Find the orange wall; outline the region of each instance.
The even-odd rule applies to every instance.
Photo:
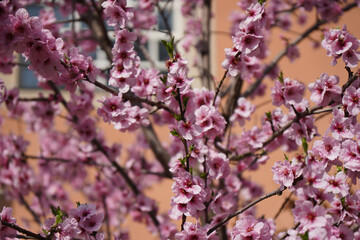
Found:
[[[283,59],[280,63],[280,67],[283,71],[286,77],[294,78],[307,84],[314,81],[318,77],[325,71],[330,74],[336,74],[340,76],[342,82],[346,81],[347,74],[341,61],[334,68],[330,64],[331,59],[327,57],[324,49],[320,48],[316,50],[312,49],[310,42],[306,40],[300,44],[301,58],[294,63],[290,63],[287,59]],[[275,161],[283,160],[283,151],[278,151],[270,155],[270,159],[266,165],[260,167],[260,171],[247,173],[246,176],[259,183],[265,187],[265,191],[272,191],[279,186],[272,181],[271,167]],[[228,19],[229,13],[233,10],[238,9],[234,0],[215,0],[213,9],[215,16],[215,20],[213,24],[214,31],[229,31],[230,23]],[[218,80],[220,79],[224,71],[221,67],[221,63],[224,58],[224,53],[223,49],[232,45],[230,38],[222,34],[213,34],[212,45],[214,62],[213,66]],[[172,196],[171,189],[172,181],[168,180],[155,188],[148,191],[147,195],[155,198],[160,205],[160,212],[166,212],[170,207],[169,203]],[[290,194],[287,190],[281,197],[275,197],[258,204],[258,216],[265,215],[266,219],[273,217],[285,198]],[[355,9],[342,18],[339,23],[330,25],[333,27],[341,27],[345,22],[348,26],[348,30],[357,37],[360,38],[360,29],[358,26],[360,15],[359,9]],[[124,143],[123,150],[136,139],[130,134],[124,134],[113,130],[112,126],[100,122],[101,126],[109,140]],[[130,233],[131,239],[158,239],[148,233],[145,226],[129,221],[125,225],[130,228]],[[279,41],[279,35],[284,33],[275,28],[270,44],[271,52],[268,61],[282,49],[283,45],[282,41]],[[255,124],[260,126],[260,120],[266,110],[274,109],[271,103],[258,108],[247,128]],[[11,121],[2,126],[1,131],[24,132],[26,128],[20,123]],[[291,217],[290,212],[282,214],[277,222],[279,229],[292,226]],[[38,147],[37,148],[36,137],[32,134],[26,134],[26,138],[31,140],[31,153],[36,154]],[[18,223],[22,224],[21,219],[25,217],[30,217],[25,215],[22,207],[15,205],[15,215],[18,219]],[[269,90],[273,83],[267,80],[269,84],[268,90],[266,96],[252,102],[256,105],[271,99]],[[329,118],[325,118],[318,124],[320,133],[324,132],[329,123]],[[164,128],[159,131],[160,138],[165,141],[169,135],[169,130]],[[295,38],[296,34],[286,34],[291,39]],[[297,28],[299,32],[303,28]],[[240,129],[235,130],[240,133]],[[74,199],[74,201],[79,201],[79,199]]]

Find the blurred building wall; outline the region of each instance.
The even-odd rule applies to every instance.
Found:
[[[323,72],[327,72],[330,76],[334,74],[339,75],[342,83],[346,81],[347,77],[347,73],[344,68],[344,64],[340,61],[335,67],[330,66],[331,59],[326,56],[326,52],[323,48],[313,49],[311,41],[305,40],[299,45],[301,55],[300,59],[291,64],[288,59],[284,58],[279,65],[285,76],[301,81],[306,85],[316,80]],[[221,66],[224,56],[224,48],[233,46],[230,37],[224,33],[229,32],[230,27],[229,14],[234,10],[239,10],[235,0],[214,0],[213,5],[214,19],[212,24],[213,28],[212,39],[212,64],[213,68],[212,73],[215,74],[217,82],[220,80],[224,72]],[[283,151],[280,150],[271,154],[268,163],[260,168],[260,171],[246,173],[245,176],[257,182],[265,187],[265,191],[269,192],[279,187],[273,182],[272,178],[271,167],[275,161],[283,160]],[[170,206],[170,200],[172,196],[171,189],[172,181],[167,180],[154,189],[150,189],[146,194],[150,197],[154,197],[160,205],[160,212],[166,212]],[[270,94],[270,88],[274,83],[267,79],[268,87],[265,96],[254,100],[252,103],[259,106],[251,121],[251,122],[244,127],[249,130],[252,125],[260,126],[262,117],[265,112],[275,108],[269,103],[260,106],[258,105],[271,101]],[[281,196],[277,196],[267,200],[257,205],[257,215],[267,218],[272,218],[278,210],[286,197],[290,194],[288,190]],[[2,126],[1,132],[6,133],[10,132],[19,133],[24,133],[26,139],[28,139],[31,143],[29,150],[31,154],[37,154],[38,150],[38,145],[36,135],[27,133],[25,125],[17,121],[6,121],[6,124]],[[332,27],[341,27],[346,22],[349,31],[358,38],[360,38],[360,29],[358,25],[360,18],[360,9],[354,9],[343,16],[339,22],[329,25]],[[121,133],[114,130],[110,124],[99,123],[99,125],[104,131],[106,137],[111,142],[119,142],[123,144],[123,150],[135,141],[134,135]],[[270,52],[267,61],[268,63],[284,46],[283,40],[279,40],[281,35],[286,36],[291,40],[298,36],[293,33],[287,33],[275,28],[270,43]],[[145,225],[135,223],[130,220],[123,226],[129,228],[131,239],[158,239],[147,232]],[[279,230],[293,225],[290,211],[285,211],[276,222]],[[14,203],[15,214],[19,224],[23,226],[22,219],[32,219],[23,207]],[[324,133],[330,122],[330,118],[326,117],[321,119],[318,123],[320,133]],[[165,128],[157,128],[161,141],[167,141],[169,134],[169,129]],[[16,71],[13,76],[4,80],[8,83],[10,82],[16,86],[17,76]],[[21,93],[23,97],[34,95],[34,91],[26,91]],[[307,27],[294,26],[295,31],[300,32]],[[312,17],[308,19],[308,25],[313,23],[315,14],[311,13]],[[316,33],[311,36],[320,39],[322,34]],[[234,132],[241,133],[243,129],[237,128]],[[82,201],[78,199],[78,195],[74,193],[75,201]],[[31,224],[35,229],[40,230],[38,226]],[[108,95],[99,91],[99,95]],[[308,91],[305,96],[310,96]],[[1,111],[1,115],[7,114]],[[62,124],[61,119],[57,123]],[[0,205],[4,203],[0,201]]]

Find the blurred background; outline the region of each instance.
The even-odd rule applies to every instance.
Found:
[[[298,80],[306,85],[316,80],[323,72],[340,77],[340,86],[347,81],[347,73],[341,60],[334,67],[330,65],[331,60],[322,47],[314,48],[314,46],[322,40],[322,33],[318,31],[313,33],[306,39],[299,44],[300,57],[293,62],[285,57],[279,62],[279,69],[283,71],[285,77]],[[212,7],[213,17],[211,21],[211,72],[215,77],[216,85],[225,73],[221,65],[225,55],[224,48],[229,48],[233,45],[229,34],[231,25],[229,16],[235,11],[240,11],[236,0],[212,0]],[[269,63],[286,45],[286,41],[291,41],[316,21],[316,13],[312,12],[308,14],[307,24],[303,25],[294,24],[288,32],[276,27],[272,29],[270,41],[270,52],[265,62]],[[5,80],[7,87],[18,86],[21,90],[20,96],[24,97],[37,96],[37,92],[44,91],[36,87],[36,80],[26,68],[26,64],[16,67],[12,75],[0,75]],[[271,167],[275,161],[283,160],[284,153],[281,149],[270,154],[270,158],[265,165],[262,165],[258,171],[247,171],[244,177],[255,181],[264,187],[265,192],[273,191],[279,187],[272,179]],[[4,123],[1,127],[1,132],[5,134],[10,132],[23,135],[30,143],[28,155],[38,155],[39,147],[36,135],[27,131],[25,125],[19,120],[13,120],[6,117],[7,113],[1,107],[0,112],[4,119]],[[256,110],[251,119],[244,127],[248,131],[253,126],[261,126],[261,120],[265,112],[270,111],[275,108],[271,103],[270,89],[275,83],[267,77],[264,82],[268,85],[264,96],[250,101],[256,106]],[[146,195],[155,199],[158,204],[160,213],[167,212],[170,207],[170,200],[173,195],[171,191],[172,180],[166,180],[147,191]],[[345,23],[349,32],[356,37],[360,39],[360,11],[358,7],[342,15],[338,22],[324,25],[329,28],[341,28]],[[112,125],[105,124],[100,120],[98,124],[99,128],[103,129],[105,136],[109,143],[116,142],[122,144],[124,149],[136,142],[135,135],[130,133],[122,133],[113,129]],[[157,64],[161,70],[165,70],[164,62],[168,55],[159,40],[164,36],[156,33],[148,33],[149,41],[145,46],[155,59]],[[282,196],[276,196],[257,204],[257,215],[272,219],[284,201],[289,195],[289,191],[285,191]],[[14,202],[6,201],[3,195],[0,199],[0,207],[11,205],[14,209],[14,214],[19,224],[25,227],[28,223],[37,231],[41,230],[32,224],[32,220],[24,205]],[[169,11],[170,17],[170,23],[175,35],[181,37],[185,28],[180,11],[180,2],[176,0]],[[129,218],[123,226],[129,229],[130,239],[157,239],[149,233],[144,225],[134,222]],[[278,231],[293,226],[292,214],[289,210],[292,203],[287,204],[287,211],[283,211],[276,221]],[[316,121],[320,135],[325,132],[330,123],[330,119],[327,115]],[[108,63],[101,51],[96,51],[93,55],[98,65],[107,67]],[[169,130],[165,127],[157,127],[156,131],[162,141],[167,141],[169,137]],[[83,202],[81,193],[71,192],[71,198],[75,201]],[[59,128],[65,127],[64,120],[58,117],[56,121]],[[109,95],[100,90],[96,92],[97,99]],[[193,63],[194,56],[191,51],[185,57]],[[29,7],[29,12],[36,16],[38,9]],[[237,127],[233,131],[240,134],[244,129]],[[224,88],[230,83],[231,79],[226,79]],[[164,28],[163,23],[159,21],[159,29]],[[289,155],[290,159],[298,153],[294,152]],[[310,96],[309,91],[306,91],[307,100]],[[22,59],[18,56],[19,62],[23,63]],[[144,67],[148,67],[145,60]],[[298,149],[300,155],[302,150]],[[199,74],[193,71],[194,75]],[[222,106],[226,103],[222,101]],[[311,106],[315,105],[310,102]]]

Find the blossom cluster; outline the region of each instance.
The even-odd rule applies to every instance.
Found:
[[[360,5],[359,1],[302,0],[298,1],[239,1],[238,6],[245,11],[232,15],[233,25],[231,31],[232,47],[225,49],[224,74],[219,84],[212,88],[214,78],[205,63],[210,51],[207,37],[211,32],[203,18],[193,15],[197,12],[211,17],[211,1],[197,0],[183,0],[181,7],[187,27],[183,38],[179,43],[168,28],[169,41],[161,40],[169,56],[162,72],[154,67],[144,68],[135,46],[147,42],[145,31],[156,31],[157,13],[164,13],[171,1],[142,0],[132,9],[125,0],[87,1],[40,1],[48,8],[32,18],[26,9],[26,1],[0,1],[0,72],[11,73],[15,65],[14,53],[21,54],[38,79],[39,87],[49,90],[27,99],[18,88],[9,88],[0,78],[0,102],[8,111],[8,118],[0,117],[0,126],[10,119],[22,120],[29,132],[36,133],[39,138],[38,152],[31,155],[28,138],[12,133],[0,133],[0,186],[6,197],[20,201],[43,230],[39,235],[23,229],[12,215],[12,208],[4,207],[0,214],[0,239],[32,238],[63,239],[130,239],[124,223],[130,220],[145,224],[150,233],[162,239],[316,239],[360,239],[359,225],[360,193],[355,184],[360,180],[360,124],[357,119],[360,112],[360,86],[359,71],[353,72],[359,61],[359,40],[348,32],[347,28],[325,30],[321,44],[334,65],[341,59],[347,70],[348,79],[323,73],[308,86],[281,73],[277,65],[282,57],[288,57],[292,63],[301,56],[297,44],[319,27],[311,27],[292,42],[284,36],[285,48],[275,60],[266,65],[262,62],[269,54],[268,42],[273,26],[289,31],[295,18],[301,25],[307,21],[307,12],[315,9],[318,16],[315,26],[338,21],[342,13]],[[280,195],[289,190],[294,205],[291,210],[296,225],[288,230],[279,228],[275,220],[266,216],[260,218],[254,205],[272,196]],[[280,148],[285,152],[285,160],[273,162],[273,180],[280,188],[264,196],[264,189],[248,176],[271,159],[271,153]],[[98,120],[111,124],[115,131],[131,131],[137,142],[126,147],[117,142],[110,145],[97,124]],[[266,93],[264,78],[278,79],[270,83],[273,107],[260,117],[259,125],[248,127],[248,123],[258,116],[255,112],[254,98]],[[149,193],[165,180],[172,182],[170,210],[163,211]],[[111,64],[107,69],[98,69],[88,53],[101,47]],[[88,204],[77,203],[77,208],[73,209],[73,199],[66,186],[80,192],[87,198]],[[324,132],[316,127],[316,115],[324,113],[330,115],[327,128]],[[170,132],[167,143],[160,142],[155,125],[166,125]],[[193,63],[181,52],[180,44],[187,53],[193,47],[197,52]],[[70,19],[57,22],[55,11],[56,7]],[[69,21],[74,29],[62,32],[59,26]],[[75,21],[80,21],[89,28],[76,32]],[[199,78],[191,69],[195,67],[201,73]],[[110,96],[95,91],[96,86]],[[55,123],[60,116],[64,126]],[[200,81],[203,85],[201,89],[194,88]],[[230,219],[235,219],[235,225],[227,224]],[[234,78],[231,84],[226,83],[227,78]],[[180,228],[171,220],[178,220]],[[239,125],[243,131],[234,130]]]

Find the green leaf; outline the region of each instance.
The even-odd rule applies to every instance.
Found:
[[[193,143],[189,148],[190,155],[195,149],[195,145]]]
[[[181,119],[181,115],[179,114],[175,114],[174,116],[177,121],[180,121]]]
[[[62,216],[60,215],[58,215],[57,214],[56,219],[55,225],[57,225],[62,222]]]
[[[45,236],[48,235],[48,231],[46,229],[42,228],[43,233],[44,231]]]
[[[182,166],[185,167],[186,160],[185,156],[184,158],[180,158],[179,160]]]
[[[287,155],[285,153],[284,156],[287,161],[289,161],[289,159]]]
[[[206,180],[207,176],[207,173],[205,172],[201,174],[200,177],[204,180]]]
[[[308,232],[308,230],[305,234],[301,235],[300,236],[302,240],[309,240]]]
[[[193,168],[191,166],[189,169],[190,174],[193,174]]]
[[[176,137],[180,137],[181,139],[181,135],[176,131],[178,130],[174,129],[171,131],[170,132],[171,134]]]
[[[167,82],[167,75],[164,75],[160,77],[160,79],[165,86]]]
[[[265,113],[268,121],[272,121],[272,116],[270,111]]]
[[[304,151],[307,157],[308,153],[308,144],[305,137],[303,137],[301,138],[302,144],[302,146]]]
[[[78,207],[82,204],[78,201],[76,201],[77,208]]]
[[[59,206],[56,208],[54,206],[50,206],[52,212],[54,216],[56,216],[60,214],[61,212],[61,210]]]
[[[171,40],[171,41],[168,42],[164,40],[161,40],[162,43],[166,49],[171,59],[173,59],[174,55],[174,36]]]
[[[262,4],[261,5],[267,1],[265,0],[258,0],[258,3]]]
[[[342,170],[344,169],[340,166],[337,166],[337,173],[340,172],[344,171]]]
[[[189,99],[189,97],[183,97],[183,103],[184,109],[186,109]]]
[[[283,73],[281,70],[280,73],[278,77],[278,79],[283,85],[284,83],[284,78]]]
[[[60,208],[61,207],[54,208],[56,207],[50,206],[51,210],[53,214],[56,218],[55,226],[56,225],[57,225],[62,222],[63,218],[64,218],[65,214]]]
[[[341,203],[344,208],[346,205],[345,197],[342,197],[341,199]]]

